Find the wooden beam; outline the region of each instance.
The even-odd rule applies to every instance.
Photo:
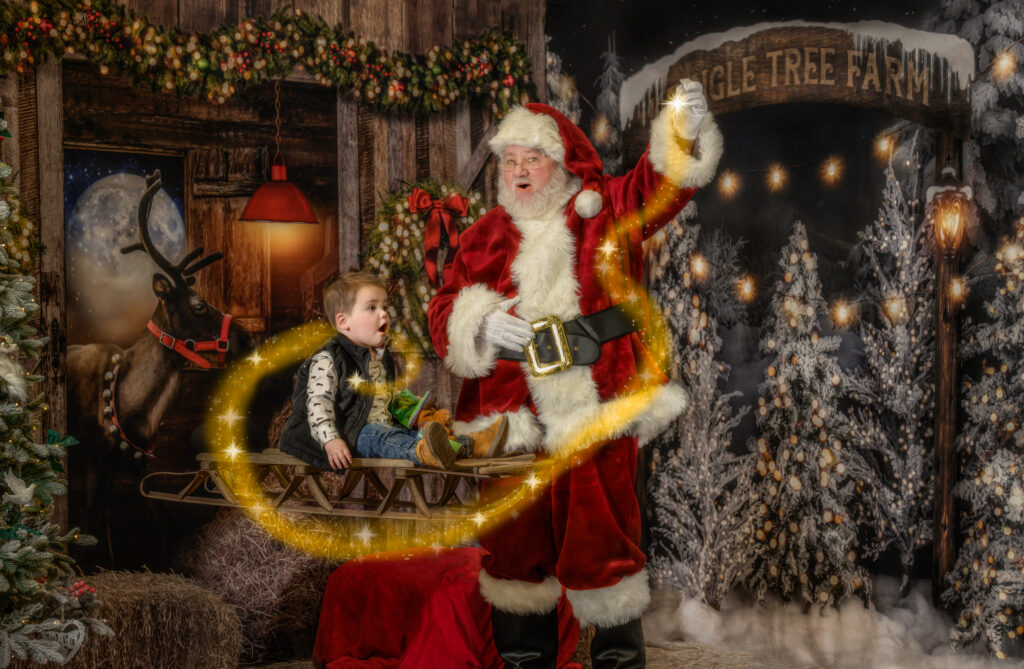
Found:
[[[352,98],[339,94],[337,104],[338,239],[338,267],[344,269],[356,266],[359,260],[360,246],[359,174],[358,137],[358,105]]]
[[[477,177],[483,168],[491,154],[489,143],[490,139],[497,133],[497,125],[492,125],[484,134],[479,143],[465,162],[460,164],[456,182],[462,187],[467,189],[471,188]]]
[[[63,435],[67,428],[66,362],[66,269],[63,176],[63,117],[61,60],[51,59],[36,69],[36,112],[38,147],[38,212],[41,242],[46,249],[39,262],[41,319],[42,331],[49,339],[42,356],[43,360],[40,373],[44,375],[43,387],[50,409],[40,418],[43,431],[51,429]],[[67,496],[61,496],[55,499],[54,523],[66,527],[68,519]],[[97,445],[83,444],[78,448],[89,448]]]

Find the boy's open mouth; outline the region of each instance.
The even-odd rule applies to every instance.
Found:
[[[382,334],[387,332],[388,328],[388,324],[386,323],[384,324],[383,324],[378,328],[378,332],[382,333]]]

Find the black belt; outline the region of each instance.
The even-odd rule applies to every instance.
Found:
[[[547,372],[561,371],[570,365],[577,366],[591,365],[600,358],[602,344],[636,331],[636,324],[619,304],[589,315],[579,317],[564,323],[552,315],[534,322],[536,356],[541,366],[561,363],[561,367]],[[529,362],[526,351],[499,347],[498,359]],[[560,329],[563,333],[567,342],[569,356],[564,357],[559,354]],[[534,370],[534,375],[540,376],[545,374]]]

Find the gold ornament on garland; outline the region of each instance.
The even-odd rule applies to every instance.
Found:
[[[391,194],[382,204],[364,243],[363,266],[377,274],[387,282],[396,333],[414,343],[426,354],[433,354],[425,308],[445,278],[445,266],[451,262],[458,247],[459,234],[486,211],[479,193],[466,191],[458,186],[427,181],[412,184]]]
[[[507,32],[487,31],[479,37],[446,47],[435,46],[424,54],[383,51],[372,42],[338,26],[330,27],[322,18],[282,7],[268,19],[243,19],[233,26],[222,26],[207,34],[186,33],[174,28],[166,30],[112,0],[40,0],[27,3],[13,2],[0,4],[0,75],[12,70],[19,72],[53,55],[78,54],[99,65],[102,74],[112,70],[130,78],[136,85],[147,84],[156,90],[204,98],[221,104],[238,90],[288,74],[297,66],[311,73],[318,83],[351,92],[361,103],[383,111],[438,112],[464,99],[489,101],[491,113],[500,118],[513,104],[528,102],[532,94],[531,67],[524,45]]]

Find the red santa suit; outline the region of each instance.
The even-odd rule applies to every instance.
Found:
[[[646,354],[640,335],[634,333],[603,343],[599,360],[588,366],[574,366],[549,376],[533,377],[524,363],[497,358],[498,348],[479,336],[483,320],[505,300],[518,296],[516,315],[530,322],[553,314],[564,322],[613,306],[613,296],[601,284],[602,263],[616,263],[635,286],[642,287],[642,242],[675,216],[700,186],[712,181],[722,149],[722,135],[708,116],[691,155],[679,141],[666,109],[653,123],[649,148],[630,172],[618,178],[603,174],[599,157],[583,133],[560,113],[547,105],[533,104],[511,110],[490,145],[499,158],[512,145],[539,149],[567,168],[579,190],[566,205],[533,220],[515,220],[498,205],[461,234],[450,278],[430,304],[428,314],[434,347],[453,373],[464,378],[456,411],[456,430],[470,432],[506,414],[511,422],[506,450],[559,452],[579,429],[595,420],[603,402],[636,388],[637,361]],[[516,614],[543,613],[554,609],[563,585],[580,623],[612,626],[638,617],[650,601],[644,554],[640,549],[640,514],[634,490],[638,441],[655,436],[685,409],[686,395],[676,384],[664,384],[643,412],[620,425],[607,443],[573,455],[574,467],[546,490],[530,508],[479,540],[490,552],[480,576],[481,593],[495,607]],[[616,222],[640,209],[666,181],[673,186],[664,205],[629,230],[616,229]]]

